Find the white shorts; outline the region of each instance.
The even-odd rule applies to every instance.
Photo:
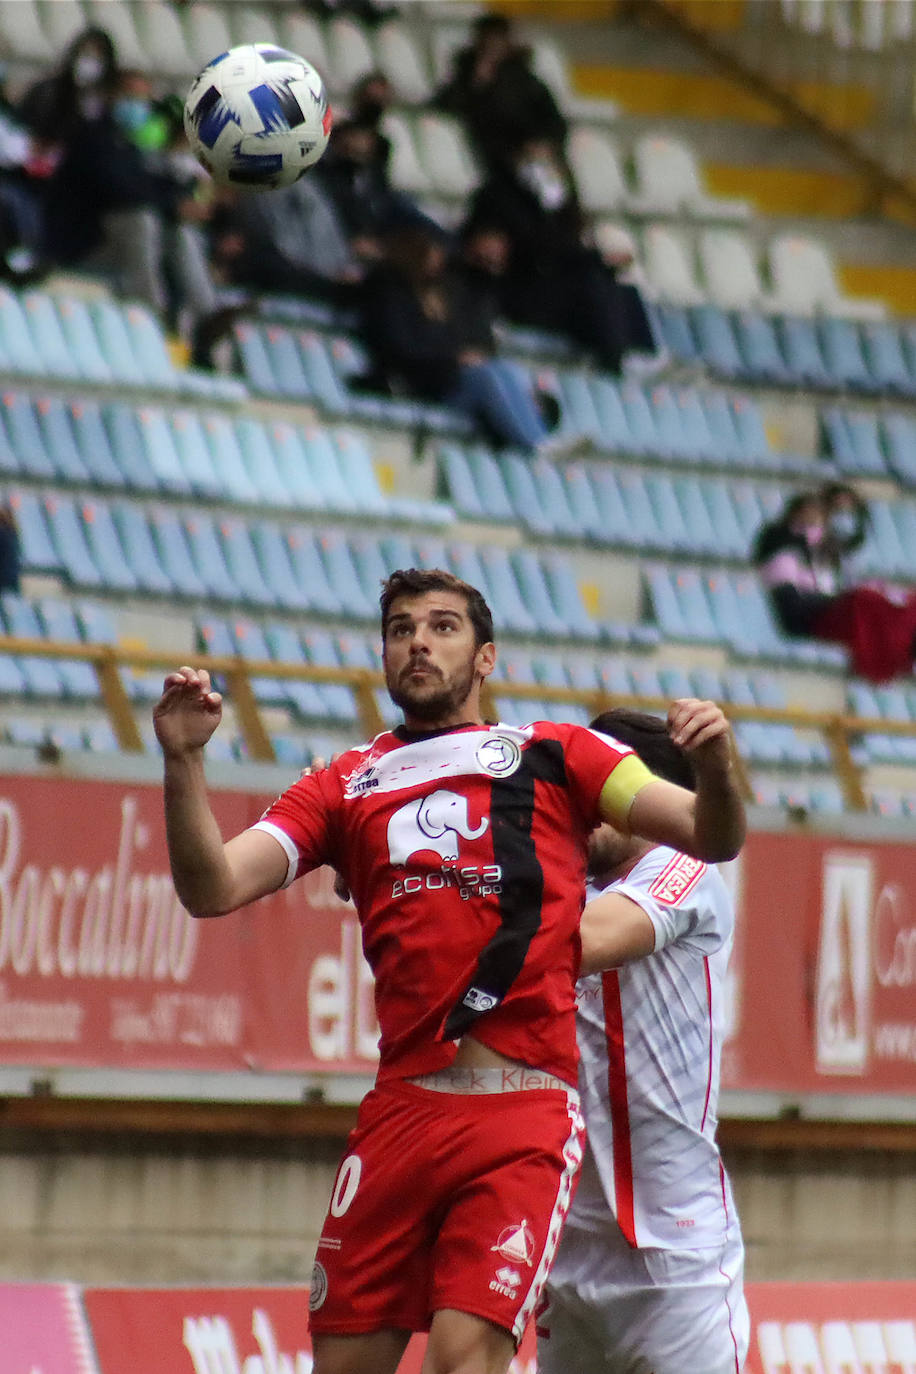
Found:
[[[614,1222],[600,1230],[566,1226],[547,1289],[547,1304],[538,1320],[538,1372],[547,1374],[740,1374],[747,1354],[751,1326],[743,1292],[743,1244],[737,1227],[722,1249],[680,1251],[631,1248]]]

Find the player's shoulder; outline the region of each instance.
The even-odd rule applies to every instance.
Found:
[[[717,867],[668,846],[657,845],[643,855],[619,883],[642,892],[658,905],[673,908],[690,908],[702,919],[704,926],[725,931],[731,926],[731,903],[727,887]]]

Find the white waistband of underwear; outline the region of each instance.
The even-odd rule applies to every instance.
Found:
[[[555,1075],[528,1067],[509,1068],[495,1067],[478,1068],[463,1066],[452,1066],[430,1073],[407,1078],[407,1082],[432,1091],[465,1095],[508,1093],[533,1090],[559,1090],[575,1094],[576,1090],[568,1083]]]

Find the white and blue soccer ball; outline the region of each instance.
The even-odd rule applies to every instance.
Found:
[[[264,189],[290,185],[319,160],[327,145],[333,119],[321,76],[310,63],[298,55],[269,43],[235,46],[214,59],[200,72],[189,90],[184,107],[184,126],[192,150],[216,182],[226,185]]]

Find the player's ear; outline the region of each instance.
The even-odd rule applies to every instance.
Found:
[[[491,642],[486,642],[478,648],[475,658],[475,667],[482,677],[488,677],[494,669],[496,660],[496,646]]]

